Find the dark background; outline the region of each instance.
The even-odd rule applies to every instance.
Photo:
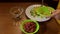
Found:
[[[0,0],[0,2],[18,2],[16,3],[21,2],[41,2],[43,0]],[[44,4],[45,3],[52,7],[56,9],[58,2],[58,0],[44,0]]]

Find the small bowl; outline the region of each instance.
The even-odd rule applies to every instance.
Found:
[[[22,13],[23,15],[24,9],[21,7],[12,7],[9,12],[10,12],[11,17],[18,20],[21,18],[22,18]]]
[[[20,26],[21,31],[25,33],[26,34],[33,34],[37,32],[38,32],[39,28],[39,25],[37,21],[31,20],[24,20]],[[36,25],[36,30],[34,32],[30,33],[26,32],[23,27],[24,24],[28,22],[34,22]]]

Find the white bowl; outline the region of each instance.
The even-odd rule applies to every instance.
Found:
[[[28,18],[32,19],[30,20],[35,20],[41,22],[49,20],[51,17],[47,18],[43,17],[45,18],[35,17],[33,17],[30,12],[32,9],[32,8],[37,7],[42,5],[38,4],[35,4],[37,5],[32,5],[28,7],[27,8],[25,12]]]

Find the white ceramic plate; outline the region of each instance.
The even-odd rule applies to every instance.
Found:
[[[25,12],[28,18],[32,19],[30,20],[35,20],[41,22],[49,20],[51,17],[47,18],[43,17],[44,18],[37,17],[33,17],[30,12],[32,9],[32,8],[37,7],[42,5],[35,4],[37,5],[32,5],[28,7],[27,8]]]

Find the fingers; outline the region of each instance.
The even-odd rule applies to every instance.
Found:
[[[50,17],[52,17],[59,14],[60,12],[60,10],[59,9],[52,11],[51,15],[52,14],[51,16],[47,16],[47,18]]]
[[[60,10],[55,10],[52,14],[52,16],[54,16],[60,13]]]

